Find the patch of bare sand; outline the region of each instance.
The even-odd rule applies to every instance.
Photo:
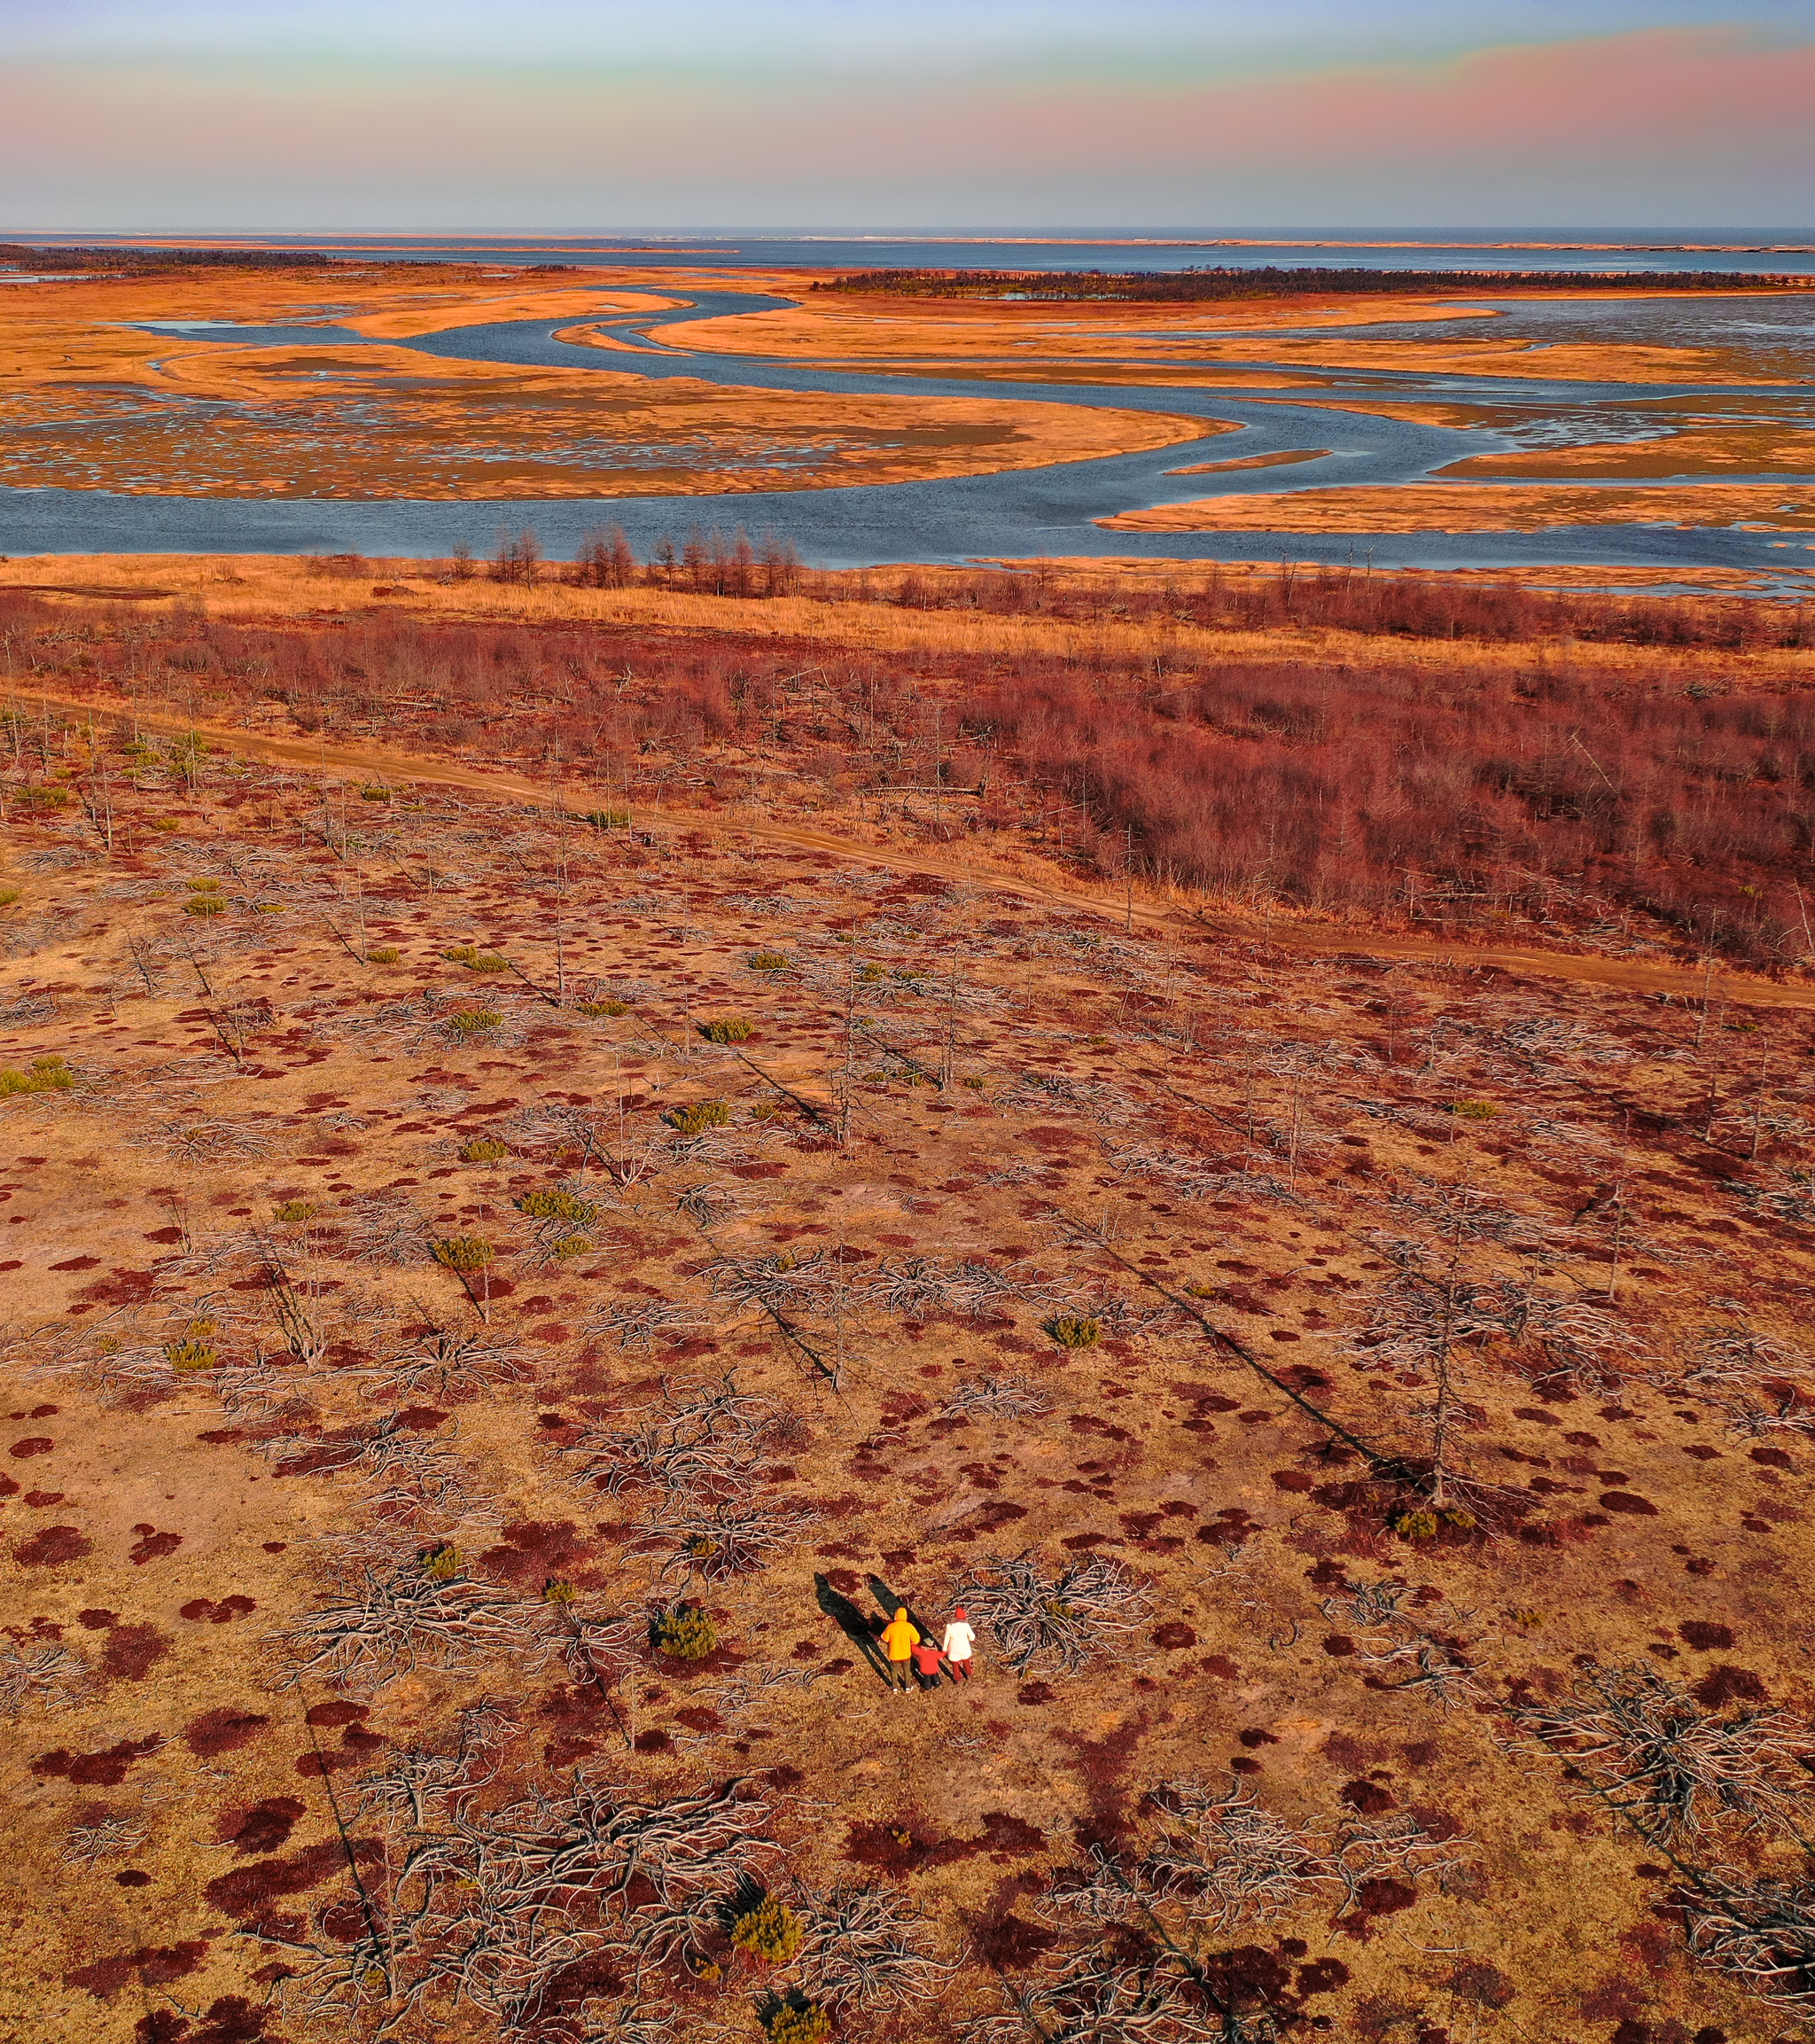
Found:
[[[1249,470],[1259,470],[1297,464],[1327,457],[1332,450],[1323,449],[1283,450],[1216,462],[1191,464],[1166,471],[1170,474],[1188,474]]]
[[[1563,525],[1669,523],[1681,527],[1740,526],[1754,530],[1794,531],[1815,528],[1815,485],[1709,485],[1647,489],[1407,484],[1403,486],[1310,489],[1270,495],[1211,497],[1130,512],[1094,521],[1106,530],[1139,531],[1418,532],[1534,531]]]

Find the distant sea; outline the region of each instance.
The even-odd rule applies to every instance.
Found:
[[[1449,238],[1384,231],[1371,240],[1351,233],[1270,238],[1235,236],[1196,238],[1153,234],[971,237],[537,237],[119,235],[82,234],[0,236],[38,246],[160,246],[291,247],[319,251],[348,260],[406,259],[514,267],[553,263],[617,268],[695,264],[729,272],[801,266],[1172,272],[1203,266],[1355,267],[1424,270],[1757,271],[1815,273],[1815,230],[1799,231],[1598,237],[1540,230],[1460,234]]]

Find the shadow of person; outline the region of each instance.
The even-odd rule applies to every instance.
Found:
[[[821,1611],[837,1623],[846,1636],[863,1654],[867,1662],[886,1684],[889,1679],[881,1646],[869,1619],[857,1605],[835,1589],[823,1573],[814,1572],[816,1601]]]

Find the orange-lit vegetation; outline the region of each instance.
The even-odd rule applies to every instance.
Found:
[[[645,570],[608,535],[568,577],[623,578],[695,591],[785,586],[798,613],[902,613],[943,630],[921,651],[863,631],[840,653],[796,635],[739,639],[740,604],[707,605],[717,628],[705,637],[598,626],[454,623],[397,613],[270,625],[124,611],[91,619],[42,598],[12,597],[8,632],[46,688],[172,706],[213,723],[253,717],[269,731],[373,733],[398,750],[523,761],[634,806],[806,801],[823,813],[887,808],[897,787],[950,805],[940,828],[985,839],[1030,827],[1059,864],[1111,883],[1127,872],[1226,904],[1397,917],[1488,936],[1537,926],[1614,948],[1677,943],[1781,965],[1813,954],[1800,885],[1815,776],[1815,728],[1804,706],[1815,622],[1804,606],[1640,602],[1346,574],[1193,577],[1141,593],[1111,581],[993,572],[810,580],[779,555],[697,540]],[[993,612],[1065,622],[1076,636],[1064,649],[967,650],[956,621]],[[504,547],[492,575],[541,575],[528,537]],[[1089,644],[1091,619],[1124,625],[1128,640]],[[1282,627],[1305,636],[1268,646]]]
[[[1308,488],[1275,495],[1215,496],[1113,515],[1096,521],[1106,529],[1130,532],[1185,531],[1354,532],[1382,533],[1532,531],[1565,527],[1648,524],[1802,533],[1815,526],[1815,485],[1794,482],[1677,484],[1648,488],[1539,483],[1503,487],[1484,482]],[[1543,464],[1521,456],[1512,472],[1536,472]],[[1476,464],[1492,457],[1473,457],[1468,473],[1490,473]]]
[[[1134,759],[1123,824],[1164,810],[1174,745],[1249,778],[1261,816],[1297,749],[1297,805],[1334,766],[1320,711],[1418,761],[1515,755],[1519,726],[1755,826],[1765,799],[1748,711],[1792,717],[1803,673],[1794,613],[1347,580],[871,575],[764,599],[554,583],[518,541],[509,581],[450,576],[436,600],[515,603],[519,616],[393,614],[341,565],[303,580],[315,619],[10,597],[0,1057],[10,1400],[0,1490],[0,1694],[16,1904],[0,2003],[19,2029],[90,2044],[658,2044],[722,2034],[837,2044],[1007,2044],[1151,2012],[1168,2044],[1255,2044],[1297,2035],[1754,2038],[1807,2015],[1811,1903],[1798,1873],[1810,1695],[1793,1603],[1811,1564],[1803,1501],[1815,1380],[1796,1303],[1811,1279],[1811,1009],[1770,1008],[1720,969],[1667,974],[1673,1000],[1451,965],[1295,956],[1257,901],[1206,932],[1118,883],[1114,776]],[[958,1601],[979,1631],[971,1683],[890,1698],[876,1634],[898,1603],[935,1634]],[[1576,784],[1486,790],[1554,862],[1602,823]],[[1068,737],[1096,780],[1083,852],[1040,748]],[[463,760],[459,787],[356,756],[406,744]]]

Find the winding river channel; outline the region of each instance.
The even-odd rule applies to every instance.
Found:
[[[1505,303],[1507,332],[1525,315],[1593,322],[1598,339],[1645,339],[1662,316],[1764,335],[1781,381],[1731,386],[1607,384],[1318,369],[1318,405],[1227,388],[1152,387],[848,372],[749,356],[697,352],[661,339],[666,326],[791,302],[752,292],[696,292],[673,311],[600,318],[600,330],[644,350],[633,356],[559,339],[576,316],[474,325],[393,344],[440,358],[698,379],[728,386],[792,392],[1003,398],[1197,417],[1241,427],[1204,443],[952,480],[760,493],[495,501],[209,498],[42,488],[0,491],[0,550],[12,555],[81,552],[337,552],[441,558],[461,542],[486,552],[499,527],[533,526],[549,556],[570,556],[602,524],[620,524],[640,554],[694,526],[774,533],[814,563],[831,566],[989,558],[1132,556],[1191,561],[1278,559],[1454,568],[1604,565],[1657,570],[1733,568],[1802,587],[1815,559],[1799,534],[1650,524],[1444,534],[1108,532],[1098,519],[1214,493],[1269,495],[1286,488],[1406,483],[1462,456],[1521,445],[1520,439],[1327,408],[1331,400],[1461,402],[1511,408],[1536,420],[1548,413],[1622,412],[1681,395],[1701,407],[1775,398],[1806,410],[1815,394],[1815,300],[1725,298],[1540,307]],[[366,337],[339,326],[197,325],[168,330],[239,346],[361,345]],[[1193,461],[1227,460],[1306,448],[1329,451],[1287,468],[1186,476],[1169,473]],[[1278,362],[1242,369],[1293,372],[1290,332],[1281,330]],[[1383,339],[1407,329],[1383,326],[1344,332]],[[1721,473],[1721,482],[1809,479]]]

